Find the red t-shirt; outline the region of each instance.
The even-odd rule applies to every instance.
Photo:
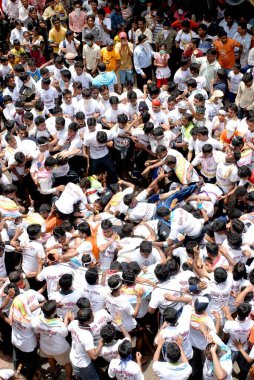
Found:
[[[182,21],[178,20],[174,21],[171,25],[171,27],[177,29],[175,30],[180,30],[182,27]],[[190,29],[197,29],[199,25],[199,24],[191,20],[187,19],[190,23]]]

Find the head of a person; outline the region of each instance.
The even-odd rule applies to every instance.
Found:
[[[54,15],[51,19],[53,25],[56,30],[59,31],[61,27],[61,25],[60,20],[58,16]]]
[[[93,313],[91,308],[87,307],[88,308],[83,308],[79,309],[78,313],[77,314],[77,319],[80,326],[89,326],[94,320],[94,318]]]
[[[138,36],[138,44],[140,45],[144,45],[147,41],[147,36],[144,34],[142,34]]]
[[[208,128],[204,126],[205,127],[198,127],[197,136],[199,140],[203,142],[207,141],[208,137]]]
[[[206,57],[208,62],[211,63],[215,61],[217,56],[216,50],[213,48],[209,48],[211,49],[208,49],[206,53]]]
[[[151,241],[143,240],[140,245],[140,255],[145,258],[147,258],[151,255],[152,251],[152,243]]]
[[[106,47],[107,51],[113,51],[114,49],[114,41],[111,39],[109,39],[106,44]]]
[[[106,325],[101,328],[100,333],[101,337],[105,343],[111,343],[115,338],[116,334],[116,330],[114,325],[110,323]]]
[[[223,268],[221,267],[217,267],[214,271],[214,279],[217,284],[220,284],[225,283],[228,277],[227,271]]]
[[[40,238],[41,230],[41,225],[37,224],[32,224],[27,227],[27,233],[30,240],[36,240]]]
[[[85,272],[85,276],[86,282],[90,285],[94,285],[98,284],[99,278],[98,268],[94,267],[89,269]]]
[[[89,15],[87,18],[87,25],[88,25],[90,29],[94,27],[95,23],[95,16],[93,15]]]
[[[190,29],[190,21],[188,20],[183,20],[182,23],[182,28],[181,28],[184,33],[189,33]]]
[[[137,204],[137,199],[136,201],[135,194],[133,193],[129,194],[124,195],[123,200],[124,204],[130,208],[134,208]]]
[[[253,85],[253,75],[251,73],[248,73],[244,74],[242,78],[242,81],[248,89],[249,88]]]
[[[59,280],[59,286],[61,290],[61,291],[66,292],[70,290],[72,286],[73,282],[73,276],[70,274],[66,273],[61,276]]]
[[[213,148],[211,144],[204,144],[202,148],[203,157],[206,159],[212,157],[213,155]]]
[[[163,317],[164,321],[168,323],[172,326],[176,326],[177,324],[178,318],[178,314],[176,309],[172,307],[168,307],[164,310]]]
[[[190,113],[185,112],[182,117],[181,119],[182,125],[182,126],[186,128],[192,123],[193,117]]]
[[[88,33],[85,35],[85,39],[86,45],[91,46],[92,46],[94,41],[94,37],[92,33]]]
[[[117,274],[113,274],[108,280],[108,285],[111,290],[112,294],[117,293],[119,292],[122,285],[122,281],[121,277]]]
[[[58,226],[54,228],[53,232],[53,236],[58,243],[65,243],[66,241],[66,232],[63,228],[62,226]]]
[[[112,222],[108,219],[106,219],[102,221],[101,226],[102,231],[103,235],[107,238],[109,238],[113,235],[114,231],[113,230],[113,226]]]
[[[55,300],[48,300],[42,305],[41,309],[43,314],[46,319],[51,319],[55,317],[56,313],[57,304]]]

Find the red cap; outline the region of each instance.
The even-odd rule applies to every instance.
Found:
[[[127,38],[127,34],[125,32],[121,32],[120,34],[119,32],[119,38]]]
[[[160,100],[156,99],[155,98],[152,102],[152,105],[158,107],[162,106],[161,105],[161,104]]]

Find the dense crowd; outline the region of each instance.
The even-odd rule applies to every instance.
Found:
[[[13,368],[0,368],[0,380],[15,378],[55,380],[62,376],[67,379],[93,380],[114,378],[121,380],[163,379],[222,380],[254,378],[254,201],[254,29],[253,2],[246,1],[243,7],[229,7],[224,0],[211,1],[89,0],[2,0],[0,8],[0,359],[13,361]]]

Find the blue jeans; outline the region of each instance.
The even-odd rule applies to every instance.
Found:
[[[119,70],[120,81],[121,85],[125,85],[127,80],[130,81],[134,82],[134,79],[133,70]]]
[[[99,377],[92,362],[85,368],[80,368],[73,365],[72,364],[75,375],[78,377],[79,380],[99,380]]]
[[[197,186],[198,185],[194,184],[187,187],[172,194],[169,198],[162,202],[161,203],[159,200],[159,194],[155,194],[150,197],[149,196],[148,202],[153,203],[154,203],[157,201],[159,201],[160,202],[157,205],[157,209],[161,207],[163,207],[170,208],[171,204],[174,199],[177,199],[179,203],[180,202],[183,201],[185,198],[189,196],[196,190]],[[158,219],[163,221],[165,223],[170,227],[170,221],[167,222],[159,217]]]

